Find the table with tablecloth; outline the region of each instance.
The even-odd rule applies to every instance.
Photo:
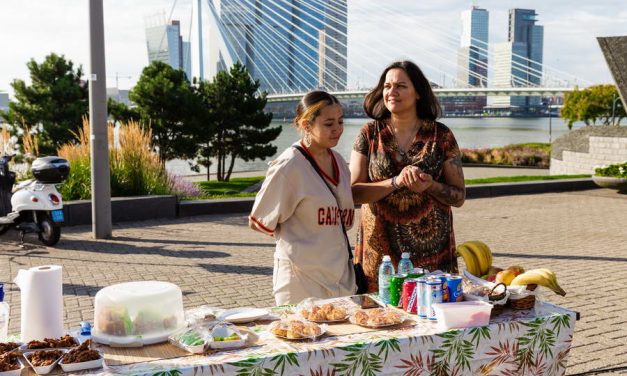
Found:
[[[540,300],[532,310],[512,310],[508,309],[491,319],[488,326],[463,329],[441,330],[435,323],[415,318],[404,325],[386,330],[373,330],[344,335],[327,335],[315,342],[286,341],[275,338],[267,329],[267,323],[259,323],[249,328],[258,336],[258,344],[240,350],[222,351],[207,355],[193,355],[164,359],[148,359],[143,362],[141,357],[131,357],[128,362],[112,362],[105,356],[106,366],[98,370],[86,371],[86,374],[112,375],[121,374],[179,375],[309,375],[313,376],[342,375],[532,375],[540,374],[553,375],[564,375],[576,321],[576,312]]]

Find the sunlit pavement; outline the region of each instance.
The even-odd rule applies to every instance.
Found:
[[[222,215],[186,218],[181,220],[126,223],[115,227],[112,240],[91,240],[91,226],[65,228],[61,241],[56,248],[45,248],[33,237],[27,237],[26,247],[18,247],[16,234],[10,232],[0,238],[0,277],[7,285],[6,300],[11,306],[10,333],[19,332],[19,291],[12,281],[19,269],[46,264],[58,264],[64,267],[64,296],[66,325],[74,328],[82,320],[93,321],[93,297],[100,288],[111,284],[133,280],[162,280],[176,283],[184,292],[185,308],[208,304],[225,307],[274,305],[271,290],[272,256],[274,248],[272,239],[247,229],[247,215]],[[549,291],[542,295],[548,300],[580,312],[581,320],[577,322],[567,374],[573,374],[600,368],[627,367],[627,228],[627,197],[610,190],[591,190],[578,192],[514,196],[468,200],[462,208],[454,210],[457,242],[478,238],[490,245],[495,254],[494,264],[498,266],[521,265],[527,268],[548,267],[556,271],[561,285],[569,294],[562,298]],[[354,228],[350,237],[354,239]]]

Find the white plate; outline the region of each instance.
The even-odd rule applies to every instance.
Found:
[[[34,366],[30,361],[28,357],[31,353],[32,354],[37,351],[54,351],[58,349],[53,349],[51,350],[35,350],[27,352],[23,354],[26,361],[29,366],[32,367],[35,372],[39,375],[44,375],[49,373],[54,369],[61,358],[65,352],[64,350],[58,350],[62,353],[60,357],[54,362],[50,365],[46,366]]]
[[[20,368],[16,370],[15,370],[0,372],[0,376],[20,376],[21,373],[25,366],[23,362],[19,357],[18,360],[19,365],[20,363]]]
[[[72,363],[66,363],[68,364],[63,363],[63,359],[59,360],[59,364],[64,372],[70,372],[89,369],[95,368],[99,368],[103,366],[103,355],[99,350],[100,358],[98,359],[84,362]]]
[[[217,317],[218,320],[225,321],[232,323],[245,323],[254,321],[258,319],[267,315],[268,311],[264,309],[254,308],[236,308],[234,309],[230,309],[223,312],[219,315]]]

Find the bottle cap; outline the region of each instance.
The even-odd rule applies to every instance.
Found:
[[[83,335],[91,335],[91,324],[88,322],[82,321],[84,322],[80,322],[81,330],[80,334]]]
[[[403,258],[401,259],[409,259],[410,257],[410,253],[408,252],[403,252],[401,257]]]
[[[391,261],[391,257],[388,255],[384,255],[383,258],[383,262],[390,261]]]
[[[0,283],[0,302],[4,301],[4,284],[2,283]]]

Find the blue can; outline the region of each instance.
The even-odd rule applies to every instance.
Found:
[[[417,315],[421,318],[427,319],[428,313],[428,308],[426,304],[427,299],[426,294],[427,289],[426,286],[427,278],[417,278],[416,280],[417,282],[416,291],[418,303],[417,311]]]
[[[452,276],[451,274],[447,273],[443,273],[436,276],[441,282],[442,284],[442,302],[449,302],[451,301],[449,296],[448,287],[448,278]]]
[[[451,275],[447,277],[447,288],[448,292],[449,302],[458,302],[462,301],[463,297],[462,281],[462,277],[458,275]]]
[[[436,278],[427,280],[426,285],[427,294],[426,295],[427,299],[426,304],[428,310],[427,315],[428,320],[433,321],[437,320],[433,306],[434,303],[442,303],[442,283],[439,278]]]

